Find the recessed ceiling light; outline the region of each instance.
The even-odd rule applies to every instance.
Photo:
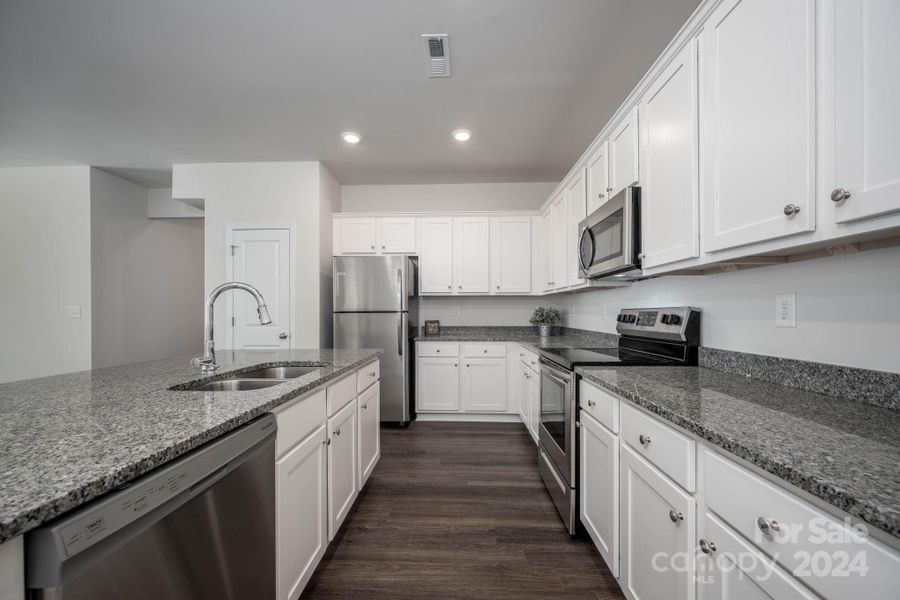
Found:
[[[452,132],[452,136],[456,141],[461,142],[465,142],[470,140],[472,136],[471,131],[466,129],[458,129]]]
[[[342,139],[347,143],[352,144],[358,144],[362,138],[360,134],[356,132],[350,131],[346,131],[341,134]]]

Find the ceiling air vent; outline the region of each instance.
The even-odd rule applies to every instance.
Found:
[[[448,34],[424,34],[422,37],[424,46],[426,62],[426,74],[430,78],[450,77],[449,46]]]

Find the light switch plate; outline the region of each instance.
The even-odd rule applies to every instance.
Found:
[[[796,327],[796,294],[784,294],[776,296],[776,306],[775,323],[776,327]]]
[[[455,317],[459,317],[461,312],[459,306],[453,306],[452,309],[452,316]]]
[[[75,319],[81,319],[81,307],[77,305],[69,305],[67,310],[68,318]]]

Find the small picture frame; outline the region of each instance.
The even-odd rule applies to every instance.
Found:
[[[440,335],[440,320],[426,320],[424,324],[424,334],[427,336],[433,336]]]

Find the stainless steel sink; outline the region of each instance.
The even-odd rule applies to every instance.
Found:
[[[259,369],[252,371],[240,374],[240,378],[245,379],[290,379],[300,377],[307,374],[315,372],[326,366],[325,364],[317,364],[318,365],[272,367]]]
[[[286,379],[235,378],[211,382],[186,389],[185,391],[216,391],[220,392],[233,391],[246,391],[263,389],[284,383]]]

